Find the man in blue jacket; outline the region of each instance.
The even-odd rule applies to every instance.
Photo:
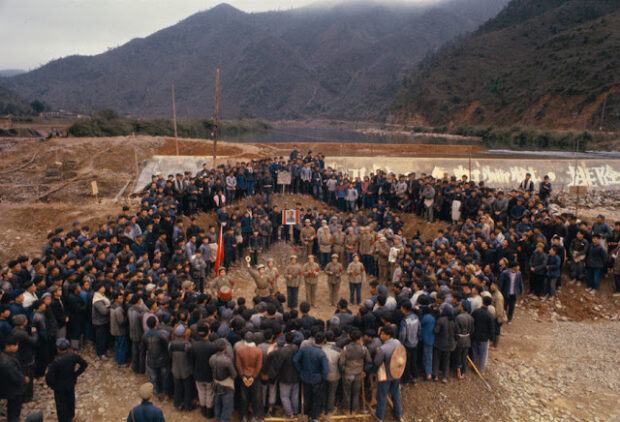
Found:
[[[325,342],[325,334],[319,331],[314,338],[315,342],[301,348],[293,358],[293,362],[298,372],[303,383],[304,413],[310,417],[312,421],[317,421],[321,413],[322,407],[321,398],[323,394],[322,389],[329,372],[329,367],[327,357],[321,347]]]
[[[375,367],[379,367],[384,363],[388,380],[377,382],[377,405],[375,413],[375,417],[382,421],[385,415],[388,393],[391,397],[393,405],[393,413],[396,420],[400,420],[402,416],[402,412],[400,392],[400,378],[397,379],[393,378],[390,369],[390,361],[395,350],[401,343],[396,339],[397,331],[397,327],[392,324],[381,328],[380,337],[384,344],[378,350],[374,360]]]
[[[139,387],[139,395],[142,400],[142,403],[131,410],[127,418],[127,422],[165,422],[164,416],[162,410],[155,406],[151,401],[153,397],[153,384],[150,383],[146,383]]]

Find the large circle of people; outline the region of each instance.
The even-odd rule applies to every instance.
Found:
[[[43,375],[56,353],[57,340],[67,338],[74,351],[93,340],[98,358],[106,359],[111,349],[116,363],[147,374],[158,399],[171,398],[178,410],[192,410],[196,400],[204,416],[227,421],[235,408],[242,418],[265,416],[279,406],[288,418],[303,412],[313,419],[339,411],[350,414],[359,412],[368,399],[379,419],[385,418],[387,396],[391,394],[394,417],[402,417],[399,384],[441,380],[465,378],[468,357],[483,374],[489,345],[498,345],[502,326],[512,321],[518,298],[528,289],[530,294],[547,301],[556,295],[564,268],[571,283],[586,283],[589,292],[595,294],[605,273],[614,273],[616,292],[620,292],[620,221],[611,229],[601,214],[591,226],[571,214],[551,215],[548,206],[552,188],[547,177],[536,185],[528,174],[519,186],[505,192],[462,177],[435,178],[424,174],[393,175],[379,170],[360,179],[325,167],[323,155],[293,151],[289,157],[231,163],[177,175],[156,174],[140,195],[137,213],[124,206],[121,214],[93,228],[75,222],[70,230],[59,228],[49,233],[39,258],[19,257],[2,267],[2,303],[0,307],[0,346],[8,353],[10,343],[20,346],[14,353],[30,383],[21,387],[22,401],[33,399],[32,379]],[[426,238],[418,232],[405,237],[404,224],[415,215],[427,222],[446,222],[448,228]],[[285,210],[271,204],[274,193],[307,194],[323,204],[320,208],[291,203]],[[299,251],[278,268],[274,259],[263,260],[263,255],[275,242],[288,242]],[[377,380],[378,368],[388,366],[398,344],[407,350],[403,377],[393,378],[389,371]],[[255,283],[255,296],[246,298],[238,295],[239,283],[228,274],[235,262]],[[319,288],[336,311],[326,320],[313,315]],[[208,228],[197,225],[196,213],[216,213],[217,223]],[[248,198],[248,207],[240,208],[236,201]],[[305,287],[305,302],[299,299],[300,286]],[[367,286],[369,295],[362,297],[362,286]],[[218,261],[218,243],[224,254]],[[285,171],[291,178],[278,178]]]

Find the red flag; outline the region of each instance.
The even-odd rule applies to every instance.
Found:
[[[220,264],[224,257],[223,236],[223,227],[224,226],[220,227],[220,231],[218,241],[218,245],[215,263],[214,266],[215,274],[216,278],[218,275]]]

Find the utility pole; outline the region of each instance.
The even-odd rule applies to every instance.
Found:
[[[213,150],[212,167],[214,168],[216,167],[217,147],[218,134],[219,114],[219,85],[220,69],[217,69],[216,74],[215,102],[214,128],[213,135]]]
[[[468,151],[469,152],[468,156],[469,170],[469,180],[470,184],[472,182],[471,175],[471,160],[472,150],[472,146],[469,146]]]
[[[175,94],[174,85],[172,85],[171,87],[172,103],[173,119],[174,135],[176,148],[176,152],[177,158],[179,155],[179,147],[177,133],[176,109],[175,104]]]

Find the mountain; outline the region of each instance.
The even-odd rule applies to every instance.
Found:
[[[17,69],[0,69],[0,77],[9,77],[21,74],[26,72],[25,70]]]
[[[246,13],[224,4],[193,15],[175,25],[97,56],[72,56],[53,61],[34,71],[0,80],[0,84],[27,98],[38,98],[53,106],[85,112],[107,107],[136,116],[169,116],[171,112],[170,87],[175,85],[177,112],[180,117],[208,117],[213,114],[216,69],[221,68],[220,110],[222,118],[253,117],[275,119],[311,116],[362,119],[384,116],[405,75],[429,52],[460,34],[473,30],[504,7],[509,0],[445,0],[440,3],[422,5],[373,3],[348,3],[334,6],[310,7],[282,12]]]
[[[517,123],[531,126],[582,129],[586,127],[620,130],[620,6],[619,0],[513,0],[505,9],[470,35],[441,49],[421,62],[418,68],[407,78],[391,109],[392,117],[396,120],[416,125],[429,125],[433,126],[470,124],[479,125],[510,125]]]
[[[28,114],[32,113],[32,108],[30,104],[24,99],[17,95],[13,92],[4,88],[0,87],[0,116],[5,115],[21,115]]]

